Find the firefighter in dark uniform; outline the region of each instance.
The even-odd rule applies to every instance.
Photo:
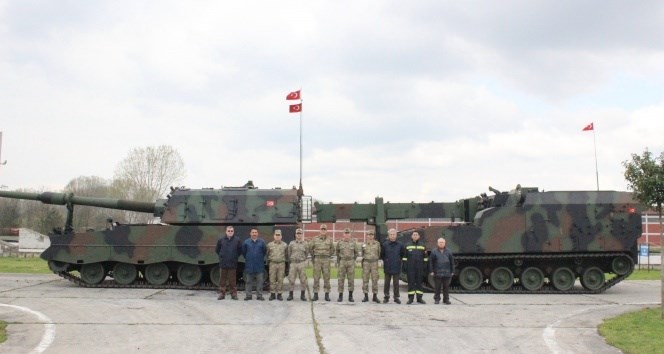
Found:
[[[416,231],[411,234],[411,242],[406,245],[406,257],[404,260],[406,267],[408,287],[408,304],[412,304],[415,297],[417,298],[417,303],[424,304],[423,293],[422,280],[425,274],[425,267],[428,261],[426,249],[424,242],[420,242],[420,234]]]

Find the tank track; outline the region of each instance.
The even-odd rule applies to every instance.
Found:
[[[633,272],[633,268],[629,272],[623,275],[618,275],[605,281],[602,287],[594,290],[575,287],[566,291],[556,290],[550,282],[545,282],[543,286],[538,290],[534,291],[528,290],[518,284],[514,284],[510,289],[503,291],[495,289],[489,284],[485,282],[478,289],[472,290],[463,289],[459,284],[454,284],[450,286],[450,293],[463,294],[598,294],[603,292],[615,285],[626,278]],[[460,256],[454,256],[458,263],[475,264],[485,261],[512,262],[518,260],[537,260],[584,259],[594,259],[605,258],[609,259],[613,257],[624,256],[624,253],[617,252],[615,253],[595,253],[573,254],[546,254],[526,255],[522,254],[516,255]],[[430,288],[428,290],[434,290]]]
[[[605,281],[602,287],[592,290],[575,287],[566,291],[557,290],[549,283],[545,283],[539,290],[531,291],[518,284],[514,284],[511,288],[505,291],[495,289],[489,284],[485,282],[476,290],[467,290],[456,284],[450,285],[450,292],[457,294],[598,294],[603,292],[615,285],[629,276],[633,270],[623,275],[618,275]],[[125,288],[158,289],[203,290],[218,290],[218,287],[210,282],[202,282],[194,286],[186,286],[181,284],[176,280],[169,280],[165,284],[157,285],[148,283],[145,279],[139,278],[134,283],[126,285],[118,284],[112,280],[108,279],[98,284],[88,284],[79,277],[69,272],[62,271],[54,273],[65,279],[82,287],[89,288]],[[454,256],[458,263],[475,264],[488,261],[508,262],[518,260],[573,259],[610,258],[625,255],[624,253],[609,253],[591,254],[568,254],[508,255],[466,256]],[[244,286],[243,282],[238,282],[238,290],[243,290]],[[425,281],[425,290],[434,291]]]
[[[80,277],[68,272],[53,272],[56,274],[65,279],[82,287],[89,288],[129,288],[152,289],[169,289],[192,290],[218,290],[218,287],[210,282],[202,282],[194,286],[186,286],[181,284],[176,280],[170,280],[163,284],[159,285],[150,284],[145,279],[137,279],[134,283],[126,285],[118,284],[113,281],[108,279],[98,284],[89,284],[83,281]],[[243,290],[244,286],[243,284],[238,283],[238,290]]]

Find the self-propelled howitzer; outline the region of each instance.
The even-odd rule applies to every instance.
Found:
[[[219,189],[198,189],[174,188],[166,199],[150,202],[75,196],[70,193],[32,193],[0,191],[0,197],[41,201],[46,204],[65,205],[69,211],[64,229],[57,229],[49,235],[51,245],[40,255],[48,264],[52,271],[83,286],[126,287],[200,288],[211,288],[218,285],[219,279],[218,257],[215,251],[217,239],[224,234],[226,226],[233,226],[237,237],[242,240],[247,238],[251,228],[257,228],[263,237],[272,235],[275,229],[280,229],[285,242],[293,240],[301,215],[302,190],[290,189],[258,189],[249,183],[242,187],[227,187]],[[75,232],[72,227],[72,216],[75,205],[79,205],[149,213],[160,218],[159,223],[147,224],[120,224],[110,221],[106,229],[93,231]],[[242,262],[238,268],[239,280],[242,275]],[[107,276],[113,277],[113,281],[104,281]]]
[[[633,199],[631,193],[608,191],[559,191],[541,192],[537,189],[518,186],[512,192],[502,192],[490,187],[494,195],[488,196],[483,193],[479,196],[446,203],[385,203],[381,197],[369,204],[315,204],[317,222],[333,222],[339,220],[362,221],[375,225],[380,241],[386,238],[388,220],[441,218],[448,223],[442,226],[429,226],[399,231],[399,239],[405,243],[410,241],[412,233],[416,231],[422,236],[428,251],[435,249],[438,237],[444,237],[457,262],[456,272],[452,284],[452,290],[457,292],[596,293],[606,290],[631,274],[637,255],[637,241],[641,234],[641,205]],[[422,279],[425,285],[433,286],[433,278]],[[575,287],[576,279],[580,280],[581,287]]]

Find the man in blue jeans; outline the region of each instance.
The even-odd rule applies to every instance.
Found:
[[[264,276],[265,266],[264,262],[267,248],[264,240],[259,238],[258,230],[255,228],[250,229],[250,238],[243,243],[242,249],[242,253],[245,258],[245,266],[244,275],[246,296],[244,300],[252,300],[252,291],[255,286],[257,296],[257,300],[263,300],[262,291],[264,280]]]

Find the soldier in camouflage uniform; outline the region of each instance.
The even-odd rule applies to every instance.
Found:
[[[343,301],[344,282],[347,277],[348,280],[349,296],[349,302],[354,302],[353,295],[354,287],[355,265],[356,260],[359,253],[359,250],[355,240],[351,240],[351,230],[348,228],[344,228],[343,239],[337,243],[336,248],[338,275],[338,282],[339,296],[337,301],[339,302]]]
[[[288,278],[290,287],[289,295],[287,299],[289,301],[293,300],[293,292],[294,292],[296,277],[300,280],[301,293],[300,297],[302,301],[306,301],[305,292],[307,289],[307,279],[305,270],[307,263],[307,257],[309,253],[307,242],[303,240],[303,230],[299,228],[295,230],[296,240],[291,241],[288,247],[288,259],[290,263],[289,274]]]
[[[320,227],[320,234],[312,239],[309,244],[310,248],[310,253],[313,259],[313,273],[314,281],[313,288],[314,294],[312,301],[318,301],[318,292],[320,285],[320,277],[322,272],[325,292],[325,301],[330,301],[329,294],[331,288],[330,285],[330,258],[334,253],[334,245],[331,237],[327,236],[327,226],[323,223]]]
[[[375,234],[374,230],[368,230],[367,235],[368,241],[362,245],[362,273],[364,298],[361,302],[368,302],[369,279],[371,278],[372,284],[371,289],[372,287],[373,296],[372,301],[379,303],[380,302],[377,296],[379,275],[378,270],[378,261],[381,255],[381,246],[378,241],[374,240]]]
[[[287,256],[287,247],[286,243],[282,241],[282,235],[281,230],[278,229],[274,231],[274,240],[267,245],[267,251],[266,255],[268,260],[269,270],[270,292],[271,293],[269,299],[271,301],[276,299],[280,301],[282,300],[283,282],[285,271],[285,264]]]

